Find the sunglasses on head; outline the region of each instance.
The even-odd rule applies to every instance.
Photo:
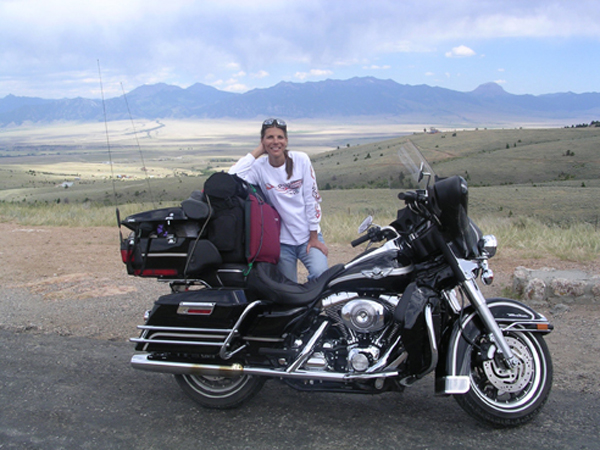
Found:
[[[286,129],[287,125],[286,122],[280,119],[274,118],[269,118],[264,121],[262,125],[264,129],[265,128],[274,126],[279,128]]]

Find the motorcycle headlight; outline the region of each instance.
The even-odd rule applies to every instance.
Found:
[[[479,247],[481,253],[486,255],[490,258],[496,255],[497,247],[497,238],[493,235],[485,235],[480,239],[478,247]]]

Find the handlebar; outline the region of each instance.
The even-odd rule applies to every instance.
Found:
[[[401,192],[398,194],[398,198],[406,202],[412,202],[416,201],[418,197],[416,192],[412,191],[409,191],[405,192]]]
[[[351,242],[352,247],[355,247],[367,241],[377,242],[387,239],[397,238],[399,235],[397,231],[393,228],[389,226],[386,226],[382,228],[378,226],[374,226],[368,229],[367,233],[356,239]]]
[[[351,244],[352,247],[355,247],[371,239],[371,237],[369,233],[367,233],[352,241]]]

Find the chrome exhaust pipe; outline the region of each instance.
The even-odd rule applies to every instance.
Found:
[[[243,365],[237,364],[233,364],[229,366],[222,365],[202,364],[197,363],[175,362],[151,359],[146,354],[135,354],[131,359],[130,363],[134,369],[156,372],[179,374],[201,374],[211,376],[234,376],[241,375],[244,371]]]
[[[242,375],[252,375],[279,378],[308,379],[326,381],[344,382],[392,377],[399,375],[398,371],[390,371],[375,373],[339,373],[319,371],[311,371],[297,370],[289,372],[284,370],[279,370],[264,368],[245,367],[238,363],[227,366],[221,365],[165,361],[150,359],[144,354],[137,354],[132,357],[131,362],[132,367],[139,370],[178,374],[217,376],[232,377]]]

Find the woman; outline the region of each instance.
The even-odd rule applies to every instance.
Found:
[[[308,280],[316,278],[328,268],[327,256],[328,249],[324,242],[320,229],[321,209],[319,204],[321,200],[318,190],[315,175],[308,155],[302,152],[291,151],[287,150],[288,140],[286,123],[280,119],[268,119],[263,122],[261,130],[261,142],[253,151],[240,159],[235,165],[230,168],[229,173],[236,174],[250,183],[259,185],[272,205],[276,208],[281,218],[281,233],[280,237],[281,251],[278,269],[290,280],[297,281],[297,259],[301,261],[309,271]],[[262,154],[268,157],[261,158]]]

